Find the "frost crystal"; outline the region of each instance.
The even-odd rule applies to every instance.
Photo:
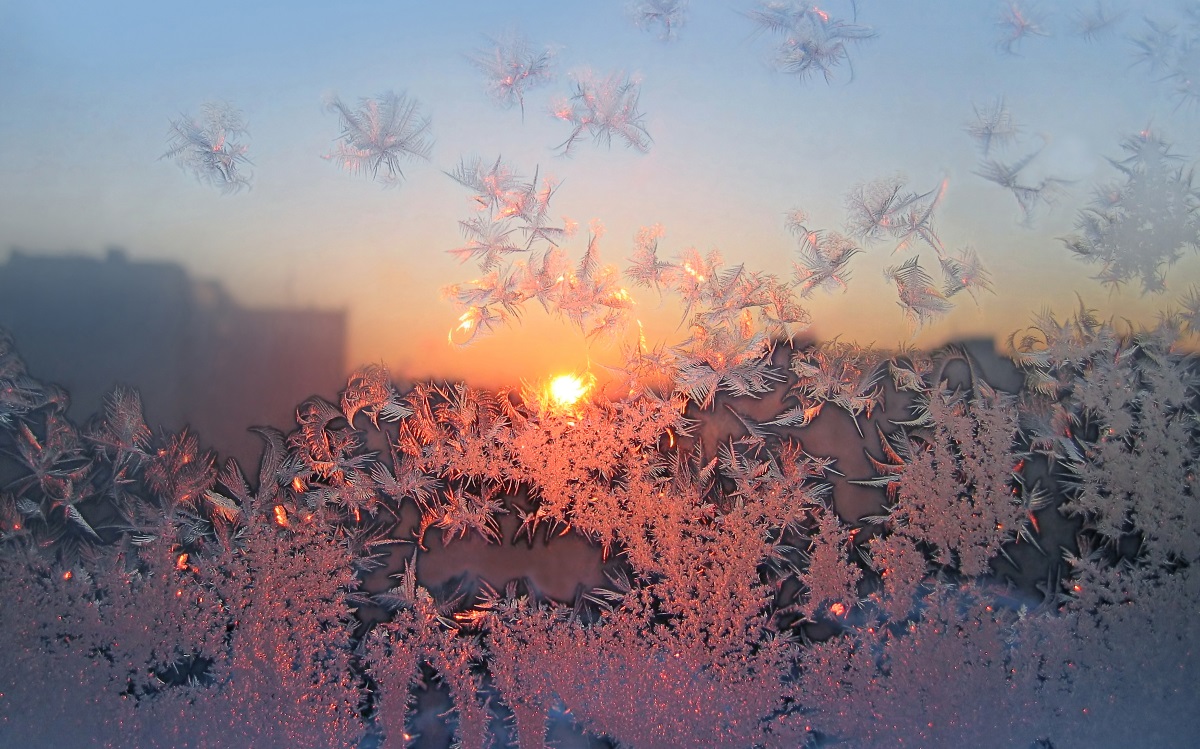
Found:
[[[199,119],[185,116],[171,122],[171,136],[168,150],[160,158],[172,158],[182,168],[193,173],[198,181],[218,187],[223,193],[233,193],[250,186],[250,177],[241,169],[249,163],[247,146],[238,141],[246,134],[246,126],[242,113],[227,103],[211,102],[203,105]]]
[[[552,106],[552,115],[572,125],[573,129],[570,135],[556,147],[564,155],[569,155],[579,140],[586,134],[590,135],[594,142],[611,147],[614,136],[635,150],[644,153],[648,151],[652,141],[642,122],[644,115],[639,109],[640,82],[620,71],[602,78],[589,73],[574,75],[574,92],[570,98],[561,100]]]
[[[448,251],[465,261],[473,259],[485,275],[469,282],[451,285],[443,290],[461,312],[457,326],[450,332],[450,342],[464,346],[519,317],[527,302],[536,301],[547,311],[570,321],[588,336],[613,336],[624,329],[632,302],[626,290],[619,284],[619,270],[600,263],[599,244],[604,226],[594,221],[586,250],[578,266],[573,266],[566,252],[557,245],[573,233],[565,226],[556,226],[549,221],[549,206],[557,185],[551,178],[539,181],[536,169],[532,179],[525,180],[500,159],[488,165],[478,158],[463,161],[449,176],[472,191],[477,214],[458,223],[468,242],[463,246]],[[526,260],[511,263],[507,257],[515,253],[530,253]]]
[[[1084,261],[1102,266],[1096,278],[1107,286],[1118,286],[1135,279],[1140,281],[1144,292],[1159,293],[1166,289],[1166,272],[1181,256],[1185,249],[1200,250],[1200,194],[1193,185],[1193,172],[1181,165],[1182,157],[1172,153],[1170,144],[1148,130],[1124,140],[1122,147],[1128,155],[1122,160],[1109,160],[1123,174],[1120,180],[1098,188],[1092,204],[1080,212],[1077,224],[1079,232],[1063,240],[1067,247]]]
[[[535,50],[522,35],[510,33],[495,39],[489,39],[490,47],[472,52],[468,57],[471,63],[485,75],[488,95],[502,107],[511,108],[514,104],[519,107],[523,118],[525,110],[525,95],[528,90],[543,85],[551,80],[554,55],[550,49]]]
[[[402,93],[386,92],[378,97],[361,99],[358,110],[352,110],[336,96],[329,101],[328,108],[338,114],[343,130],[338,139],[337,149],[323,157],[336,162],[344,169],[353,174],[366,174],[388,186],[398,185],[404,176],[401,167],[402,160],[428,159],[433,144],[429,138],[430,120],[419,115],[419,104]]]
[[[687,13],[688,0],[636,0],[629,5],[629,13],[638,25],[648,30],[653,30],[659,26],[658,35],[662,41],[670,41],[677,38],[679,28],[684,25]]]
[[[0,578],[8,599],[0,611],[0,736],[22,746],[77,745],[354,747],[368,741],[408,744],[419,692],[436,678],[452,703],[442,716],[454,743],[484,749],[504,734],[519,746],[541,746],[561,723],[625,746],[796,747],[835,737],[848,745],[1014,746],[1120,741],[1182,747],[1192,744],[1195,655],[1179,645],[1200,636],[1195,615],[1200,538],[1195,358],[1177,353],[1178,320],[1125,336],[1084,308],[1064,323],[1046,312],[1014,346],[1031,384],[1020,398],[990,389],[963,350],[885,356],[834,341],[792,353],[797,409],[830,403],[878,424],[880,441],[865,440],[871,474],[852,483],[886,490],[878,516],[842,517],[834,462],[768,430],[816,426],[797,416],[757,424],[744,401],[701,413],[717,391],[751,396],[781,376],[737,327],[765,278],[688,250],[673,262],[657,260],[657,228],[639,235],[639,278],[690,298],[698,339],[685,351],[637,350],[642,366],[680,373],[664,390],[632,386],[615,399],[585,398],[563,412],[534,389],[520,398],[459,385],[418,384],[401,395],[380,365],[357,369],[335,403],[316,397],[300,405],[290,435],[263,427],[264,452],[254,486],[234,460],[220,466],[192,435],[150,431],[133,392],[118,389],[86,430],[74,427],[53,389],[32,379],[0,334],[0,391],[9,410],[0,425]],[[538,537],[576,532],[611,558],[606,582],[559,603],[514,583],[500,592],[481,582],[454,592],[424,587],[416,574],[430,534],[451,545],[471,536],[495,544]],[[1038,594],[995,585],[1021,543],[1046,551],[1050,578]],[[1056,511],[1083,528],[1061,553],[1041,548],[1040,527]],[[914,418],[890,426],[873,417],[885,394],[907,397]],[[1053,494],[1035,488],[1029,463],[1053,456]],[[399,543],[410,561],[388,577],[371,578]],[[512,511],[520,522],[513,539],[505,538],[501,517]],[[967,378],[951,390],[949,369],[963,365]],[[586,258],[576,277],[600,278]]]
[[[1014,162],[1007,163],[985,158],[976,174],[987,180],[1007,189],[1013,194],[1022,213],[1024,226],[1032,227],[1041,206],[1054,204],[1059,193],[1066,180],[1053,177],[1044,177],[1034,185],[1020,179],[1020,173],[1036,159],[1040,153],[1040,149],[1030,153]]]
[[[836,232],[830,233],[809,230],[803,223],[805,218],[802,212],[796,211],[789,216],[788,228],[798,239],[798,262],[794,263],[795,278],[800,288],[800,295],[807,298],[815,289],[846,289],[846,282],[849,278],[847,267],[850,258],[861,251],[853,242]]]
[[[1125,10],[1116,10],[1108,6],[1101,0],[1097,0],[1091,9],[1079,9],[1074,12],[1073,23],[1076,33],[1089,42],[1096,41],[1111,31],[1121,21],[1125,14]]]
[[[1044,22],[1037,10],[1027,4],[1015,0],[1006,3],[997,24],[1001,30],[1001,39],[998,47],[1007,54],[1016,54],[1019,47],[1025,39],[1036,36],[1045,37],[1049,35],[1044,28]]]
[[[967,131],[977,142],[984,157],[988,156],[993,145],[1006,146],[1015,138],[1019,130],[1004,100],[1001,98],[984,107],[974,106],[975,118],[965,126]]]
[[[819,7],[790,0],[784,2],[759,2],[756,8],[746,14],[756,25],[760,31],[782,36],[775,48],[774,65],[782,72],[794,75],[803,80],[819,73],[827,83],[832,82],[837,69],[844,63],[849,67],[851,80],[854,74],[849,52],[849,45],[874,38],[876,34],[871,28],[836,18]]]
[[[928,274],[918,263],[918,258],[914,257],[902,264],[890,266],[884,270],[884,277],[895,284],[899,298],[898,304],[907,316],[919,329],[948,312],[954,306],[942,293],[933,286],[932,278]]]
[[[1144,19],[1146,30],[1129,38],[1134,47],[1134,64],[1145,66],[1156,84],[1170,84],[1170,94],[1176,101],[1176,108],[1184,106],[1195,107],[1200,101],[1200,77],[1196,74],[1200,61],[1200,15],[1193,4],[1186,4],[1181,7],[1185,18],[1156,21],[1150,18]]]

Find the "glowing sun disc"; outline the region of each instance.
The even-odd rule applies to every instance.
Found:
[[[550,381],[548,389],[550,399],[553,406],[562,409],[570,408],[586,395],[590,386],[581,378],[572,374],[565,374],[555,377]]]

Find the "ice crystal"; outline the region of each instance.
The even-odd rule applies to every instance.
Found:
[[[1165,290],[1167,270],[1182,256],[1184,249],[1200,250],[1200,194],[1193,185],[1193,172],[1179,163],[1182,159],[1171,151],[1171,145],[1148,129],[1127,139],[1121,144],[1128,156],[1121,160],[1109,160],[1122,176],[1118,181],[1099,187],[1091,205],[1080,212],[1077,224],[1079,232],[1063,240],[1067,247],[1084,261],[1102,265],[1096,279],[1109,286],[1118,286],[1136,279],[1140,281],[1144,292],[1159,293]]]
[[[775,48],[774,65],[782,72],[794,75],[803,80],[818,74],[828,83],[832,81],[838,68],[845,63],[853,80],[854,73],[849,51],[850,45],[874,38],[877,34],[869,27],[836,18],[821,8],[792,0],[784,2],[761,2],[745,15],[763,32],[782,36]]]
[[[523,118],[525,110],[525,95],[528,90],[548,83],[552,77],[554,54],[549,48],[536,49],[522,36],[514,32],[489,40],[489,47],[478,50],[467,56],[471,63],[485,75],[488,95],[502,107],[511,108],[514,104],[519,107]]]
[[[898,297],[898,304],[910,320],[919,329],[948,312],[954,306],[943,293],[934,287],[932,279],[918,263],[918,258],[914,257],[902,264],[890,266],[884,270],[884,277],[896,285]]]
[[[845,618],[858,604],[857,583],[862,574],[858,567],[850,564],[846,556],[850,535],[832,512],[822,512],[819,516],[816,533],[811,537],[811,545],[808,551],[809,563],[800,580],[808,594],[797,610],[809,620]]]
[[[1157,84],[1170,84],[1170,94],[1176,101],[1176,109],[1185,105],[1194,107],[1200,100],[1200,85],[1198,81],[1197,70],[1200,63],[1200,15],[1192,4],[1183,4],[1182,9],[1184,15],[1182,19],[1158,20],[1144,18],[1146,28],[1142,33],[1128,37],[1134,47],[1134,65],[1145,65]]]
[[[928,401],[935,434],[928,440],[913,440],[903,450],[909,457],[889,491],[896,500],[890,519],[900,532],[935,547],[935,561],[941,565],[953,565],[972,578],[987,571],[987,561],[996,555],[1004,541],[1014,537],[1026,521],[1022,507],[1013,500],[1012,481],[1017,465],[1013,457],[1018,425],[1016,406],[1011,398],[982,387],[969,399],[961,395],[934,393]]]
[[[1200,537],[1195,535],[1200,521],[1200,505],[1193,496],[1197,488],[1192,470],[1200,454],[1188,427],[1182,420],[1189,411],[1197,384],[1190,362],[1173,351],[1174,331],[1166,326],[1133,339],[1118,335],[1111,323],[1100,321],[1083,309],[1075,318],[1057,326],[1051,316],[1038,325],[1047,342],[1037,358],[1029,358],[1025,365],[1044,381],[1071,386],[1064,398],[1054,389],[1048,394],[1058,398],[1065,427],[1059,434],[1070,438],[1049,446],[1071,472],[1074,489],[1063,509],[1079,515],[1108,544],[1134,532],[1142,534],[1142,553],[1157,562],[1173,557],[1192,558],[1200,555]]]
[[[648,30],[653,30],[658,27],[658,35],[661,40],[668,41],[676,39],[679,31],[686,21],[688,0],[637,0],[629,5],[629,13],[638,25]]]
[[[988,156],[994,144],[1003,147],[1011,143],[1018,133],[1019,129],[1002,97],[981,108],[979,105],[974,105],[974,119],[967,124],[966,128],[971,137],[975,139],[984,157]]]
[[[1145,64],[1151,73],[1158,73],[1165,69],[1170,69],[1174,59],[1177,37],[1175,29],[1147,18],[1145,22],[1147,29],[1141,35],[1130,37],[1131,42],[1135,48],[1134,59],[1134,64]]]
[[[614,72],[603,78],[591,73],[574,74],[574,91],[569,99],[562,99],[554,104],[551,111],[555,117],[570,124],[573,129],[569,136],[556,147],[563,155],[570,155],[578,142],[585,134],[590,135],[595,143],[611,147],[614,137],[632,149],[644,153],[649,150],[652,140],[643,123],[644,115],[639,108],[641,82],[623,72]]]
[[[1124,18],[1125,11],[1112,8],[1101,0],[1096,0],[1094,6],[1089,9],[1079,9],[1074,12],[1073,23],[1076,33],[1089,42],[1094,41],[1107,34]]]
[[[234,460],[222,464],[190,434],[148,429],[135,393],[119,388],[84,430],[65,417],[65,399],[31,377],[0,334],[0,385],[8,410],[0,429],[0,580],[8,597],[0,612],[0,738],[22,746],[80,745],[353,747],[369,741],[408,745],[416,691],[437,681],[452,703],[443,716],[457,745],[540,747],[555,723],[625,746],[796,747],[835,739],[848,745],[1043,746],[1112,740],[1184,747],[1194,739],[1192,684],[1200,536],[1195,357],[1179,352],[1180,319],[1167,316],[1153,329],[1122,333],[1083,307],[1065,322],[1046,311],[1014,343],[1016,361],[1030,376],[1021,397],[991,389],[965,351],[879,353],[834,341],[791,352],[792,404],[773,422],[759,423],[744,400],[786,377],[765,355],[771,339],[745,319],[785,284],[689,249],[668,262],[657,259],[658,229],[639,234],[635,277],[687,300],[694,340],[677,350],[637,346],[617,398],[585,397],[563,412],[534,385],[521,394],[420,383],[401,393],[381,365],[360,368],[331,402],[317,396],[299,405],[291,434],[260,427],[265,449],[253,484]],[[513,583],[500,592],[482,584],[452,593],[425,587],[417,575],[429,532],[451,547],[466,536],[508,544],[501,517],[518,514],[517,540],[575,532],[611,557],[606,583],[555,602]],[[878,425],[865,444],[871,472],[852,483],[880,489],[878,515],[845,516],[833,458],[810,455],[817,441],[782,439],[767,427],[818,428],[805,410],[835,406]],[[1049,554],[1042,594],[997,585],[1014,545],[1030,543]],[[1055,511],[1082,530],[1061,552],[1043,545],[1038,524]],[[386,580],[367,578],[399,543],[411,559]],[[914,417],[889,424],[872,412],[897,393]],[[570,292],[586,298],[600,275],[587,255],[573,275],[593,280]],[[638,385],[665,360],[668,383],[660,389]],[[707,410],[720,390],[731,396],[726,409]],[[1049,474],[1030,467],[1045,457],[1057,461]]]
[[[845,289],[849,274],[847,267],[850,258],[862,251],[852,241],[836,232],[829,233],[810,230],[804,224],[805,218],[802,212],[796,211],[789,216],[788,228],[798,239],[798,261],[794,263],[795,279],[799,286],[801,297],[807,297],[816,289]]]
[[[1181,322],[1188,332],[1194,335],[1200,331],[1200,289],[1193,285],[1187,291],[1181,302],[1183,308]]]
[[[557,245],[571,235],[566,227],[553,225],[549,219],[549,205],[557,186],[551,178],[539,181],[536,169],[531,180],[525,180],[500,159],[489,165],[478,159],[464,160],[449,176],[475,193],[473,200],[478,212],[459,224],[469,243],[448,251],[465,261],[474,260],[485,276],[445,288],[444,293],[461,311],[458,324],[450,334],[450,341],[464,346],[519,317],[528,301],[536,301],[548,312],[570,321],[588,336],[614,336],[623,330],[632,300],[619,283],[618,269],[600,262],[599,243],[604,227],[598,222],[593,222],[588,244],[578,265],[573,267],[566,252]],[[515,253],[529,253],[529,259],[513,263],[506,258]],[[518,232],[524,237],[523,245],[514,241]]]
[[[985,159],[975,173],[985,179],[1009,190],[1016,200],[1023,216],[1023,223],[1028,227],[1032,226],[1041,206],[1054,204],[1059,193],[1066,180],[1054,177],[1044,177],[1035,184],[1030,184],[1020,178],[1020,174],[1039,156],[1041,149],[1030,153],[1014,162],[1006,163],[991,159]]]
[[[863,415],[869,419],[874,408],[881,404],[883,393],[879,383],[883,374],[881,357],[877,352],[841,341],[831,341],[796,351],[793,355],[790,367],[797,380],[788,393],[799,399],[801,405],[784,413],[772,423],[802,426],[791,420],[801,416],[805,423],[811,420],[810,413],[813,409],[830,402],[856,417]]]
[[[660,228],[639,231],[635,256],[626,272],[638,285],[668,288],[684,303],[684,320],[691,323],[689,338],[673,348],[678,389],[707,409],[719,391],[756,396],[766,392],[780,379],[769,359],[775,340],[790,339],[810,323],[809,313],[796,302],[794,287],[771,274],[748,271],[743,265],[725,269],[721,255],[714,251],[704,255],[689,247],[675,261],[663,262],[657,256]]]
[[[341,401],[342,409],[348,423],[353,424],[355,416],[358,412],[366,413],[374,426],[378,429],[378,419],[382,418],[388,421],[396,421],[410,414],[409,410],[404,407],[392,383],[386,366],[370,365],[355,371],[351,376],[346,389],[343,393]]]
[[[881,588],[870,597],[884,617],[894,622],[908,620],[920,598],[920,588],[926,579],[929,569],[928,561],[912,539],[904,535],[895,533],[884,536],[873,536],[869,542],[867,559],[870,567],[880,575]]]
[[[465,346],[479,336],[489,334],[519,315],[527,301],[535,300],[552,313],[574,324],[587,336],[612,335],[623,330],[632,301],[619,283],[619,273],[615,266],[601,264],[598,250],[600,233],[592,233],[579,266],[571,267],[563,250],[552,248],[529,262],[494,270],[483,278],[469,283],[449,286],[443,291],[462,311],[457,328],[451,332],[451,342]],[[456,341],[455,332],[462,334]]]
[[[251,177],[242,170],[250,163],[247,155],[248,147],[239,141],[247,133],[245,120],[241,112],[225,102],[207,102],[202,106],[200,118],[195,118],[185,115],[171,122],[169,149],[160,157],[173,159],[181,168],[191,172],[198,181],[218,187],[222,192],[233,193],[249,187]]]
[[[983,264],[977,252],[972,248],[962,248],[956,255],[942,257],[940,261],[945,282],[943,293],[947,298],[965,290],[978,303],[978,291],[993,291],[990,273]]]
[[[1044,22],[1037,10],[1027,4],[1014,1],[1006,3],[997,24],[1001,30],[1001,38],[998,47],[1007,54],[1017,54],[1019,48],[1024,40],[1031,37],[1045,37],[1049,35],[1044,26]]]
[[[941,255],[943,246],[932,224],[934,213],[944,196],[949,181],[944,181],[938,188],[924,193],[916,193],[906,190],[904,178],[898,176],[855,186],[846,197],[847,229],[850,235],[870,243],[881,240],[889,234],[899,242],[892,252],[901,251],[910,247],[918,240],[925,243]]]
[[[905,179],[897,176],[855,186],[846,196],[845,205],[847,213],[847,231],[854,237],[869,242],[880,241],[891,232],[894,225],[898,223],[901,212],[925,197],[905,190]]]
[[[323,157],[335,162],[352,174],[366,174],[388,186],[397,185],[404,177],[400,164],[405,160],[428,159],[433,144],[429,138],[430,120],[420,115],[418,102],[405,94],[388,91],[376,98],[363,98],[354,111],[334,95],[327,104],[328,108],[338,114],[342,129],[336,149]]]

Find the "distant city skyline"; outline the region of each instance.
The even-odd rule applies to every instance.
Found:
[[[45,256],[14,252],[0,267],[0,327],[12,335],[16,350],[32,378],[66,388],[71,398],[69,415],[80,424],[104,411],[107,397],[119,386],[138,390],[148,425],[174,432],[187,427],[207,446],[253,470],[264,443],[249,427],[272,426],[286,433],[295,427],[295,407],[312,395],[334,400],[346,380],[344,311],[282,307],[244,308],[232,300],[219,282],[196,279],[177,263],[133,261],[120,248],[109,248],[102,258],[79,255]]]

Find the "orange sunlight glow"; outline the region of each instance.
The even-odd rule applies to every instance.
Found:
[[[574,374],[565,374],[557,376],[551,380],[547,388],[547,393],[550,406],[556,410],[568,410],[577,404],[591,389],[592,383]]]

